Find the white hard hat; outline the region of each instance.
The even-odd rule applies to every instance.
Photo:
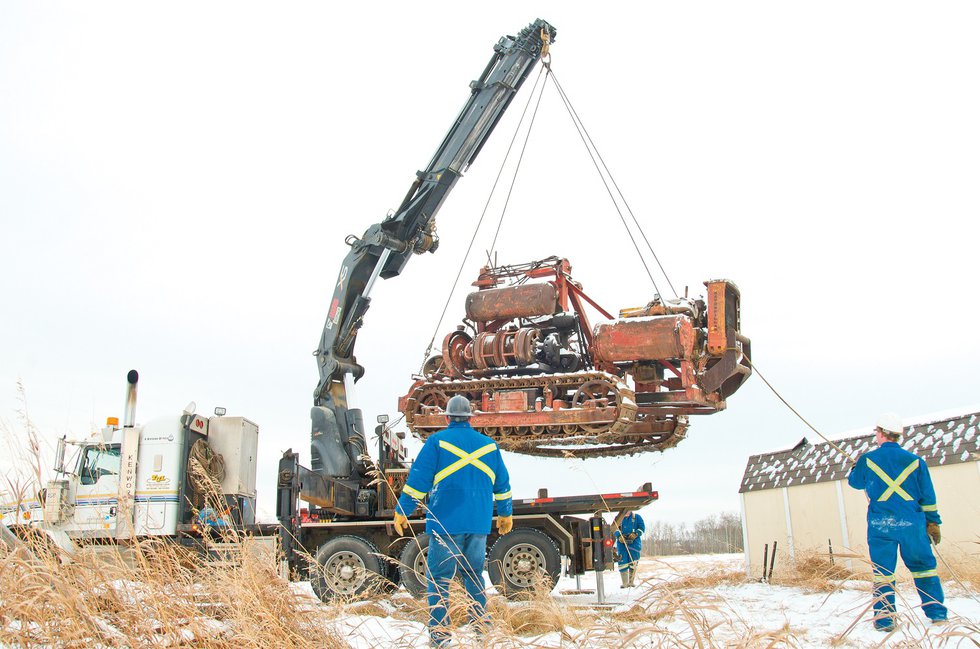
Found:
[[[454,395],[449,401],[447,405],[446,414],[452,417],[468,417],[472,416],[470,402],[467,398],[461,395]]]
[[[898,414],[891,412],[887,412],[880,415],[877,420],[876,427],[888,432],[895,434],[901,434],[903,431],[903,427],[901,419]]]

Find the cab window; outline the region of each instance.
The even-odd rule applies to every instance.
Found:
[[[90,447],[85,450],[80,478],[81,485],[94,485],[103,475],[118,475],[120,471],[121,459],[121,445],[114,444],[102,447]]]

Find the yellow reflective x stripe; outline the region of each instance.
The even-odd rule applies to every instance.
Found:
[[[494,499],[499,501],[500,500],[504,500],[512,497],[512,491],[508,491],[503,493],[498,494],[494,494]]]
[[[938,511],[938,506],[936,505],[922,505],[921,508],[923,512],[934,512]]]
[[[913,499],[906,491],[901,488],[901,485],[918,466],[918,460],[913,461],[895,480],[892,480],[889,475],[876,464],[868,458],[867,463],[869,467],[874,472],[888,485],[888,489],[878,498],[879,502],[887,501],[893,493],[897,494],[903,499],[907,501],[912,501]]]
[[[423,499],[427,494],[411,487],[406,484],[403,488],[403,492],[416,499],[419,500]]]
[[[439,447],[448,451],[461,458],[436,474],[434,480],[434,484],[438,484],[442,480],[466,466],[471,465],[487,474],[493,483],[495,480],[495,473],[485,464],[477,459],[493,451],[497,448],[495,443],[489,444],[471,453],[467,453],[461,449],[450,443],[445,441],[439,441]]]
[[[928,570],[916,572],[911,572],[911,576],[916,579],[921,578],[933,577],[937,576],[937,569]]]

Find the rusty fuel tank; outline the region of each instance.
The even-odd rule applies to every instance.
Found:
[[[595,359],[598,363],[612,363],[645,360],[678,359],[691,359],[694,354],[696,335],[694,324],[690,317],[680,315],[622,319],[611,323],[602,323],[595,326],[593,350]]]
[[[485,322],[552,315],[557,310],[557,290],[551,283],[531,283],[501,288],[489,289],[470,293],[466,299],[466,315],[472,322]]]

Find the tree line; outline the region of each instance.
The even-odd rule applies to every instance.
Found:
[[[688,554],[733,553],[743,551],[742,523],[740,515],[732,511],[708,516],[689,525],[685,523],[673,524],[661,521],[649,521],[646,525],[646,531],[642,540],[642,555],[656,556]]]

